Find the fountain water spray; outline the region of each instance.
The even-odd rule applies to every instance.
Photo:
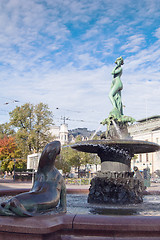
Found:
[[[91,137],[90,140],[92,140],[97,133],[102,127],[102,125],[100,125]]]
[[[122,139],[123,138],[119,127],[113,119],[112,118],[112,122],[115,128],[120,139]]]

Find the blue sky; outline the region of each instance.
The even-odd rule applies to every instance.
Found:
[[[115,64],[114,62],[118,56],[123,56],[124,60],[122,80],[124,88],[122,92],[122,99],[125,106],[124,110],[124,114],[139,119],[160,114],[160,92],[159,88],[160,84],[160,0],[111,0],[15,0],[0,0],[0,7],[0,124],[9,121],[9,112],[16,107],[28,102],[35,104],[42,102],[47,103],[54,116],[54,122],[58,125],[62,123],[61,116],[71,119],[67,121],[70,129],[78,127],[86,127],[92,130],[98,128],[100,121],[107,117],[112,108],[108,95],[112,79],[111,72]]]

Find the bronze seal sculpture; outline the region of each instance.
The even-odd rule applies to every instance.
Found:
[[[66,212],[66,190],[64,180],[62,176],[59,171],[55,168],[54,164],[55,162],[56,156],[60,153],[61,145],[59,141],[54,141],[48,144],[47,144],[42,153],[40,159],[37,174],[36,174],[32,189],[28,192],[20,194],[12,198],[8,201],[0,204],[0,215],[11,216],[15,215],[24,217],[27,216],[34,216],[40,213],[55,209],[59,202],[57,210],[59,212]]]

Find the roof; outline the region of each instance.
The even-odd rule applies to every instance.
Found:
[[[143,122],[154,119],[159,119],[160,117],[160,115],[156,115],[154,116],[149,117],[136,121],[139,122]]]

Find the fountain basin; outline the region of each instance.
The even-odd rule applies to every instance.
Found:
[[[35,217],[24,219],[19,218],[15,219],[11,217],[0,218],[0,238],[5,240],[14,239],[27,240],[31,239],[38,240],[42,239],[49,240],[53,239],[60,240],[60,239],[67,240],[67,239],[78,240],[82,239],[87,240],[100,240],[108,239],[113,240],[132,239],[136,240],[143,239],[147,240],[151,239],[157,240],[160,236],[160,217],[146,217],[116,216],[118,217],[112,216],[107,217],[105,216],[101,216],[81,215],[67,215],[63,214],[65,215]]]
[[[101,171],[97,172],[97,176],[92,179],[91,184],[88,200],[89,203],[124,204],[130,203],[133,204],[141,203],[143,200],[143,193],[144,187],[142,179],[138,179],[133,177],[134,172],[131,172],[131,160],[134,154],[143,153],[153,152],[158,151],[160,147],[158,144],[150,142],[137,140],[127,139],[118,139],[114,140],[91,140],[77,143],[71,146],[72,148],[83,152],[96,153],[100,157],[101,161]]]
[[[0,239],[11,240],[17,239],[23,240],[27,240],[31,239],[36,240],[43,240],[41,239],[49,240],[54,239],[59,240],[61,239],[66,240],[70,239],[74,240],[78,240],[82,239],[87,240],[100,240],[108,239],[113,240],[132,239],[137,240],[142,239],[148,240],[152,239],[156,240],[160,239],[160,216],[110,216],[79,214],[66,214],[46,215],[35,217],[28,218],[22,217],[0,217]],[[77,193],[82,193],[85,189],[73,189],[69,190],[68,188],[68,192]],[[13,190],[9,190],[11,195],[13,191],[14,193],[14,188]],[[19,189],[20,193],[23,189]],[[6,195],[10,193],[7,191]],[[5,193],[5,190],[2,191]]]
[[[93,153],[99,153],[99,150],[101,146],[117,147],[121,149],[125,149],[129,151],[128,152],[132,154],[136,154],[150,152],[154,152],[160,150],[160,146],[157,144],[152,142],[137,140],[124,139],[120,139],[118,140],[91,140],[85,141],[78,143],[76,143],[73,145],[71,147],[79,151]]]
[[[100,157],[101,161],[101,170],[102,172],[111,171],[115,171],[119,172],[126,171],[124,172],[130,171],[130,166],[131,158],[135,155],[133,154],[145,153],[154,152],[160,150],[160,146],[158,144],[151,142],[135,140],[125,139],[127,140],[118,139],[120,140],[93,140],[83,141],[75,144],[71,146],[72,148],[82,152],[95,153]]]

